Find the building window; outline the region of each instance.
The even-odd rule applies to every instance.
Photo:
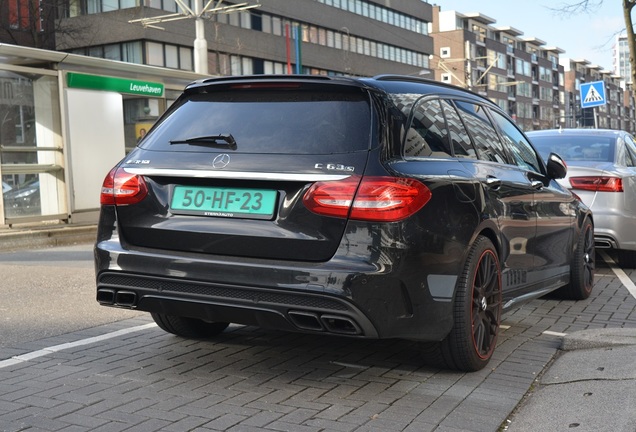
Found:
[[[146,63],[150,65],[160,66],[164,66],[163,49],[163,45],[159,43],[147,42],[146,45]]]
[[[83,48],[70,51],[75,54],[86,55],[94,57],[105,58],[111,60],[123,61],[128,63],[143,64],[143,56],[142,43],[137,41],[118,44],[112,44],[100,46],[95,46],[88,48]]]
[[[321,3],[351,12],[374,20],[379,21],[421,34],[428,34],[428,23],[420,19],[406,15],[365,0],[345,0],[341,1],[325,0],[315,0]]]
[[[137,7],[144,3],[148,6],[173,12],[177,12],[176,3],[172,0],[140,0],[69,0],[63,13],[64,17],[74,17],[82,15],[99,13],[122,9],[132,8]],[[186,4],[191,4],[191,0],[186,0]]]
[[[450,47],[442,47],[440,50],[440,57],[443,58],[450,58],[451,56],[451,51]]]
[[[8,12],[9,28],[14,29],[29,30],[34,26],[38,32],[43,31],[42,21],[40,16],[41,4],[41,0],[8,0]]]
[[[164,44],[153,42],[146,42],[146,64],[184,70],[193,70],[193,53],[191,48],[181,47],[169,44]]]
[[[144,3],[149,6],[155,8],[165,10],[171,12],[180,12],[180,8],[174,0],[133,0],[139,3]],[[192,0],[184,0],[184,3],[191,9],[193,9],[193,5]],[[128,2],[132,0],[118,0],[121,2]]]
[[[178,47],[173,45],[165,45],[165,65],[166,67],[175,69],[179,68],[179,62]]]

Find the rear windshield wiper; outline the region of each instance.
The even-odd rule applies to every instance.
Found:
[[[238,147],[235,138],[230,134],[220,134],[218,135],[214,135],[195,137],[185,139],[175,140],[171,140],[169,144],[180,144],[203,145],[215,147],[227,147],[232,150],[234,150]]]

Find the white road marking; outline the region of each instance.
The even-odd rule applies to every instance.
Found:
[[[636,286],[634,283],[629,277],[621,268],[617,266],[616,262],[615,262],[605,251],[601,250],[597,252],[602,256],[603,260],[607,263],[618,278],[633,297],[636,298]]]
[[[5,360],[0,361],[0,369],[25,362],[53,353],[67,349],[90,344],[117,337],[151,328],[156,326],[155,322],[147,324],[120,330],[102,335],[80,340],[73,342],[57,345],[10,358]]]
[[[333,364],[344,367],[349,368],[363,369],[367,369],[370,367],[361,365],[346,363],[335,361],[330,361],[331,364]]]
[[[563,337],[567,335],[567,333],[556,332],[550,331],[544,331],[543,334],[548,335],[554,336]]]
[[[597,251],[601,256],[621,282],[633,297],[636,298],[636,285],[629,277],[621,268],[617,266],[616,262],[604,251],[600,250],[601,251]],[[563,333],[548,331],[544,331],[543,334],[548,335],[563,337],[567,335],[567,333]],[[608,275],[600,275],[603,276],[610,276]]]

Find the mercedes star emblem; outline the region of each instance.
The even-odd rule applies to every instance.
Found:
[[[217,169],[221,169],[227,167],[230,162],[230,156],[227,154],[220,154],[214,158],[212,165],[213,168]]]

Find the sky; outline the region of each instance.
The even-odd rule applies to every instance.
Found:
[[[534,37],[546,42],[546,46],[555,46],[567,51],[560,56],[576,59],[585,59],[607,70],[613,70],[612,51],[616,36],[625,28],[621,0],[590,0],[590,8],[588,12],[566,15],[550,10],[581,2],[578,0],[486,0],[482,1],[468,0],[427,0],[431,4],[440,6],[442,11],[454,10],[460,13],[478,12],[495,20],[494,26],[510,26],[522,32],[522,37]]]

